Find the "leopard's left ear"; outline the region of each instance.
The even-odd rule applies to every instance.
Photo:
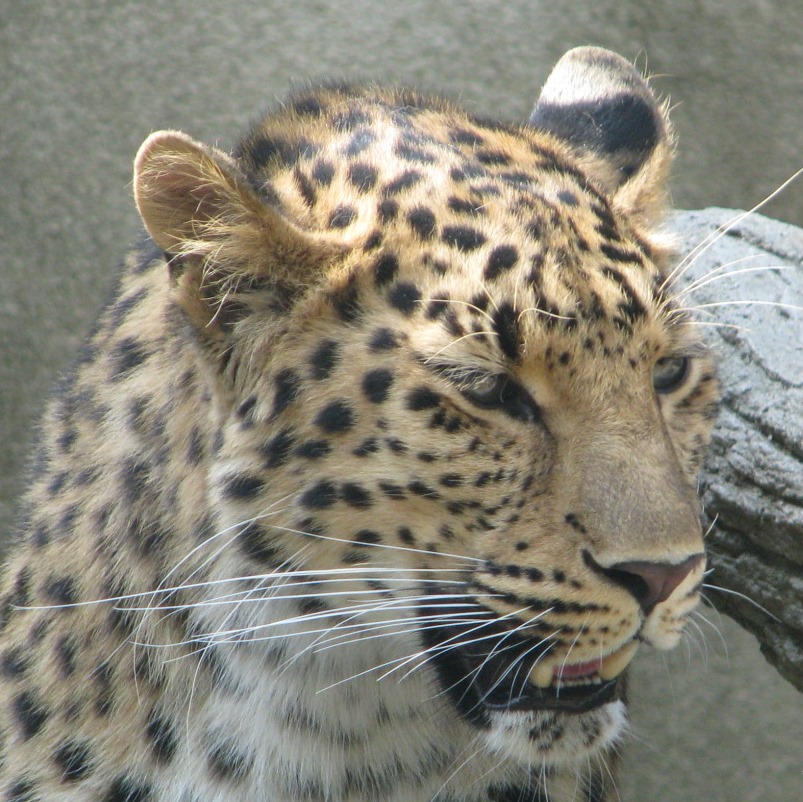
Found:
[[[615,53],[597,47],[580,47],[569,51],[559,60],[546,82],[530,118],[530,124],[569,143],[579,154],[583,168],[611,195],[617,207],[647,224],[658,220],[667,207],[667,178],[673,155],[673,137],[664,102],[659,102],[639,72],[627,61]]]

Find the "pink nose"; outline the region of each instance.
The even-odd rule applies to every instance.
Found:
[[[704,559],[704,553],[694,554],[678,564],[644,561],[626,561],[606,567],[598,563],[588,552],[584,552],[584,558],[587,565],[597,572],[628,590],[636,599],[647,615],[658,604],[667,599],[683,581]]]

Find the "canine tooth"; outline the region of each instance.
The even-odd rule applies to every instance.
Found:
[[[529,679],[532,684],[540,688],[546,688],[552,683],[553,675],[553,665],[544,661],[539,661],[533,668],[529,675]]]
[[[637,641],[632,641],[620,649],[612,654],[603,659],[599,672],[599,676],[604,680],[611,680],[620,674],[626,667],[632,659],[636,652],[638,647]]]

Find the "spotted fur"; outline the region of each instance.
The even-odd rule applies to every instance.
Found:
[[[441,99],[405,90],[332,86],[301,93],[255,125],[230,156],[173,131],[150,136],[134,164],[136,201],[149,236],[128,257],[120,286],[46,415],[14,549],[0,591],[0,798],[8,802],[223,802],[470,802],[616,798],[611,774],[627,718],[623,680],[601,678],[605,658],[639,642],[671,648],[696,600],[704,566],[695,485],[718,394],[712,363],[689,320],[673,305],[668,250],[659,230],[672,143],[665,111],[630,65],[608,52],[586,47],[567,54],[547,82],[528,126],[481,121]]]

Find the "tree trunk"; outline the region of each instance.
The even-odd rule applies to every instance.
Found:
[[[697,320],[711,323],[709,340],[719,352],[723,402],[702,479],[702,497],[711,530],[706,539],[710,566],[705,589],[706,599],[758,638],[764,657],[788,680],[803,692],[803,230],[755,215],[739,222],[700,253],[684,277],[684,283],[711,281],[684,298],[686,306],[697,307]],[[710,209],[676,214],[671,226],[682,236],[681,253],[687,253],[738,214],[729,210]],[[737,305],[707,307],[701,305],[731,301]],[[783,270],[765,270],[776,265]]]

